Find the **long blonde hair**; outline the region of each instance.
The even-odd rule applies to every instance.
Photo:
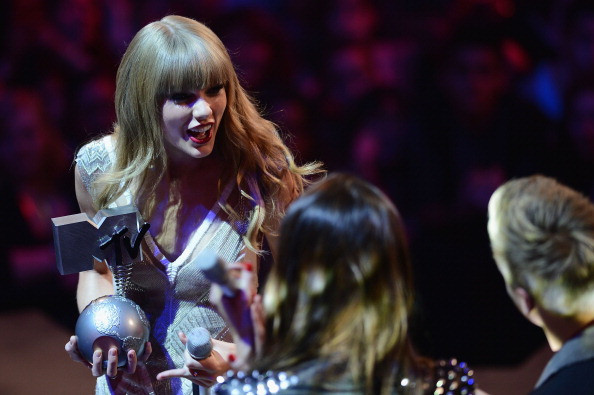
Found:
[[[364,388],[366,393],[391,393],[395,379],[409,367],[408,320],[412,302],[412,277],[404,227],[398,211],[385,195],[371,185],[355,177],[342,174],[335,174],[313,186],[291,205],[282,223],[278,257],[267,281],[264,293],[264,303],[266,334],[262,355],[254,366],[258,369],[288,370],[309,362],[320,362],[320,384],[345,374]]]
[[[320,171],[320,164],[314,163],[301,166],[296,165],[292,154],[279,136],[276,125],[261,117],[255,103],[240,85],[226,48],[213,31],[199,21],[179,16],[171,15],[147,25],[138,32],[129,45],[118,68],[115,100],[117,121],[113,131],[117,138],[116,161],[114,168],[98,180],[104,187],[97,201],[97,208],[104,208],[119,197],[130,186],[149,200],[155,187],[168,169],[161,128],[161,104],[172,92],[204,88],[223,83],[227,98],[227,107],[221,122],[221,131],[215,147],[222,155],[227,167],[225,176],[234,177],[242,195],[250,198],[259,209],[252,219],[249,233],[254,234],[279,221],[288,202],[301,193],[308,182],[306,176]],[[248,182],[255,182],[259,190],[255,195],[245,192]],[[152,212],[155,202],[144,204],[143,215]]]

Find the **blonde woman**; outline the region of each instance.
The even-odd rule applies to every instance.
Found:
[[[415,356],[409,343],[408,326],[413,300],[412,277],[404,225],[397,209],[379,189],[360,179],[346,174],[334,174],[314,185],[290,206],[281,226],[277,261],[269,276],[262,296],[253,296],[252,313],[256,347],[251,358],[239,359],[232,366],[242,369],[237,375],[221,377],[214,390],[215,394],[241,394],[256,393],[259,387],[286,394],[331,393],[349,394],[436,393],[471,394],[476,390],[469,367],[454,360],[434,362]],[[215,285],[210,298],[232,322],[240,322],[244,312],[234,303],[228,303]],[[252,273],[243,269],[241,279],[245,283]],[[245,328],[235,328],[234,335],[240,345],[238,333],[245,333]],[[243,349],[240,355],[250,354]],[[244,290],[250,299],[250,290]]]
[[[265,236],[274,255],[276,228],[288,204],[303,191],[307,176],[320,171],[318,164],[296,166],[292,155],[279,136],[275,125],[261,117],[253,101],[241,87],[228,54],[222,42],[208,27],[194,20],[178,16],[168,16],[142,28],[129,44],[118,70],[115,102],[117,119],[113,132],[83,146],[76,156],[75,180],[77,197],[81,210],[92,217],[99,209],[134,204],[150,229],[142,244],[144,259],[133,268],[129,297],[138,303],[148,316],[151,326],[150,349],[141,362],[131,350],[126,368],[117,370],[117,357],[111,350],[108,356],[96,352],[91,367],[93,375],[98,376],[97,393],[122,392],[130,393],[187,394],[192,392],[192,382],[208,386],[214,376],[226,370],[235,346],[220,340],[228,339],[226,322],[210,306],[208,299],[210,285],[192,264],[193,259],[205,248],[213,250],[230,262],[246,260],[257,264]],[[207,371],[183,361],[185,334],[195,326],[207,327],[215,341],[216,370]],[[80,273],[77,295],[79,311],[98,296],[114,293],[113,277],[106,263],[96,262],[94,270]],[[74,335],[65,347],[72,358],[82,363]],[[101,360],[108,360],[106,370],[102,368]]]

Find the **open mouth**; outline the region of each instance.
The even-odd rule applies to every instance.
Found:
[[[204,144],[208,142],[212,137],[212,125],[209,125],[201,127],[187,130],[188,135],[190,140],[195,143],[200,144]]]

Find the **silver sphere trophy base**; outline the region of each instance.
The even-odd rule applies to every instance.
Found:
[[[110,348],[116,347],[118,351],[118,367],[126,366],[127,360],[127,354],[128,350],[134,350],[139,357],[143,354],[145,345],[149,338],[150,326],[145,314],[138,305],[129,299],[116,295],[99,297],[88,304],[81,313],[76,323],[75,334],[78,339],[78,348],[85,359],[91,363],[93,362],[93,353],[98,349],[102,351],[104,368],[108,367],[106,359]]]

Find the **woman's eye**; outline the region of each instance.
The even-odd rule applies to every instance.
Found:
[[[222,84],[218,84],[206,90],[206,94],[210,96],[213,96],[218,94],[224,87],[224,85]]]
[[[194,94],[184,93],[177,93],[172,95],[171,94],[170,100],[177,104],[187,104],[191,102],[194,98]]]

